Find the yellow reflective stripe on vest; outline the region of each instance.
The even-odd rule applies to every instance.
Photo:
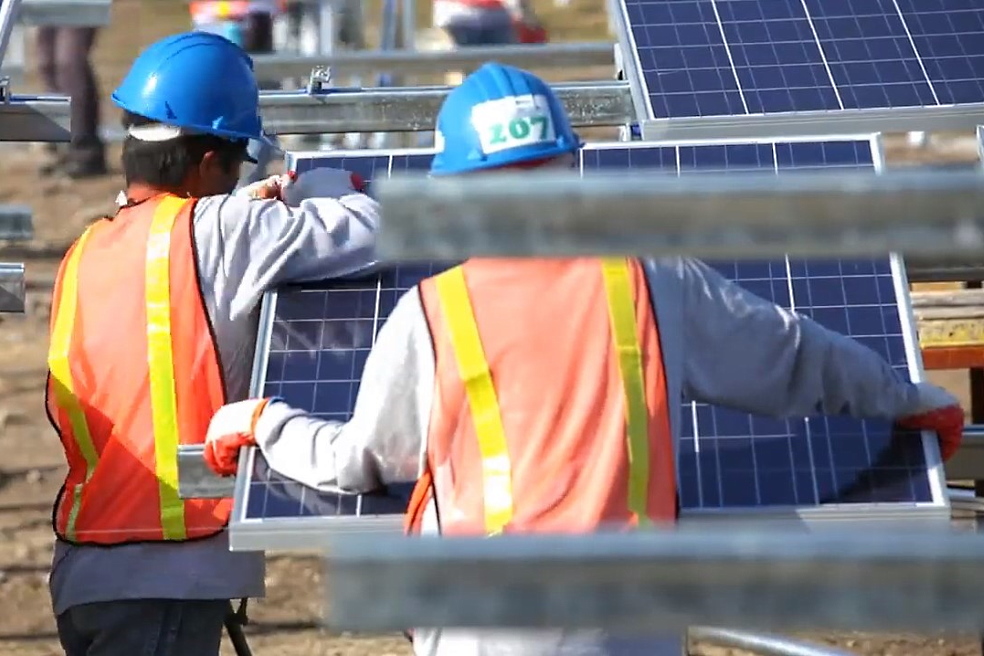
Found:
[[[649,474],[649,456],[648,419],[641,350],[638,337],[629,263],[627,259],[603,259],[602,264],[608,302],[610,323],[625,395],[627,431],[627,445],[630,467],[629,474],[628,507],[636,516],[640,525],[648,522],[647,505]]]
[[[67,415],[75,441],[86,464],[85,480],[72,488],[72,503],[64,534],[70,541],[75,539],[75,527],[81,504],[82,489],[92,476],[98,462],[98,454],[91,437],[84,412],[76,395],[69,359],[78,300],[78,270],[83,248],[91,233],[91,227],[81,235],[67,259],[60,281],[61,289],[59,304],[55,311],[55,320],[51,335],[48,356],[48,367],[56,403]]]
[[[486,532],[490,535],[499,534],[512,518],[513,504],[510,461],[498,399],[479,334],[462,267],[457,266],[435,277],[436,288],[449,333],[460,376],[464,383],[482,459],[485,523]]]
[[[155,467],[159,487],[161,522],[164,540],[182,540],[186,538],[184,503],[178,495],[178,460],[179,432],[177,414],[177,401],[171,333],[170,272],[169,259],[171,243],[171,232],[176,219],[186,200],[169,196],[160,202],[154,213],[147,244],[146,277],[146,305],[149,384],[155,445]]]

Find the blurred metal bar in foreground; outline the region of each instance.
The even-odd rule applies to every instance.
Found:
[[[34,26],[54,25],[68,27],[91,27],[105,26],[110,23],[111,11],[111,0],[23,0],[17,17],[21,23]],[[4,0],[5,4],[11,0]]]
[[[425,74],[443,74],[449,71],[477,67],[490,60],[527,68],[614,66],[614,44],[601,42],[536,45],[482,46],[464,47],[450,51],[376,50],[341,52],[326,56],[306,56],[286,54],[253,55],[254,67],[258,79],[307,78],[313,67],[330,67],[334,75],[362,74],[387,72],[398,75]]]
[[[233,496],[235,484],[235,477],[220,477],[210,470],[203,457],[204,445],[185,445],[178,448],[178,488],[179,496],[184,499],[224,498]]]
[[[25,274],[24,265],[19,263],[0,263],[0,313],[23,313],[25,309]]]
[[[388,631],[414,627],[600,628],[618,631],[679,631],[702,624],[771,630],[978,631],[984,630],[984,536],[971,533],[819,530],[815,532],[765,530],[753,531],[736,525],[725,528],[580,536],[502,536],[494,538],[403,538],[339,539],[326,555],[330,627],[343,630]]]
[[[690,255],[700,257],[738,259],[772,257],[785,253],[801,257],[862,257],[897,252],[946,259],[984,253],[984,177],[977,173],[907,172],[876,173],[846,172],[705,174],[684,176],[640,169],[617,175],[551,171],[431,178],[418,174],[394,175],[373,185],[384,209],[379,251],[385,258],[398,261],[454,259],[475,256]]]
[[[794,640],[783,636],[751,633],[737,630],[709,627],[690,627],[688,638],[723,647],[751,652],[759,656],[856,656],[851,653],[833,647]]]
[[[260,103],[264,127],[270,134],[323,134],[348,132],[433,131],[437,113],[450,88],[441,86],[423,87],[338,89],[315,93],[305,91],[285,92],[260,92]],[[551,85],[563,103],[575,126],[624,125],[635,116],[628,84],[623,82],[571,82]]]
[[[65,96],[6,96],[8,89],[0,83],[0,141],[21,142],[68,142],[70,137],[70,99]]]

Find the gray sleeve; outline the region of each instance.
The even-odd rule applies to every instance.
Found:
[[[285,283],[341,276],[363,269],[375,263],[375,233],[378,223],[379,210],[377,202],[363,194],[353,193],[336,198],[315,198],[302,201],[296,208],[274,200],[256,200],[230,195],[207,197],[199,201],[195,209],[196,239],[207,239],[209,244],[199,244],[201,266],[210,269],[202,272],[202,280],[222,281],[221,289],[214,289],[217,307],[232,321],[246,315],[256,307],[263,293]]]
[[[281,402],[273,402],[264,410],[255,432],[256,441],[272,469],[285,476],[317,489],[363,492],[379,488],[383,484],[415,481],[422,468],[435,382],[434,354],[418,291],[415,287],[402,297],[379,333],[366,362],[352,418],[346,423],[321,419]]]
[[[711,403],[749,412],[781,417],[842,414],[862,418],[893,418],[907,414],[918,407],[917,388],[901,378],[879,354],[848,337],[827,329],[808,318],[775,305],[734,284],[700,261],[679,258],[674,266],[662,265],[663,275],[678,275],[682,289],[682,312],[685,349],[683,387],[685,399]]]

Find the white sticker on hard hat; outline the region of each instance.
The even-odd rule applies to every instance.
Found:
[[[435,130],[434,135],[434,148],[437,153],[442,153],[445,148],[445,142],[443,134],[440,130]]]
[[[511,96],[478,104],[472,108],[471,123],[478,134],[482,150],[486,155],[532,144],[556,141],[556,136],[547,98],[542,95]]]

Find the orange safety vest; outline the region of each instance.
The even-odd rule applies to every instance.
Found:
[[[203,444],[212,414],[225,403],[224,383],[214,340],[199,284],[192,230],[194,200],[162,195],[120,210],[116,216],[93,223],[71,247],[60,266],[53,293],[46,401],[49,419],[60,436],[69,468],[55,504],[52,523],[58,538],[71,543],[105,545],[150,541],[180,541],[207,537],[222,531],[230,517],[231,499],[181,500],[178,495],[178,445]]]
[[[252,12],[264,12],[272,14],[286,12],[286,0],[194,0],[188,4],[190,13],[194,22],[203,23],[219,20],[237,20],[245,17]]]
[[[559,260],[472,260],[420,283],[420,293],[436,351],[436,384],[428,437],[425,471],[415,487],[404,523],[408,533],[419,533],[424,509],[435,502],[442,534],[495,534],[503,532],[590,532],[602,528],[674,522],[676,518],[675,463],[669,418],[669,404],[658,331],[643,270],[635,259],[579,259]]]

